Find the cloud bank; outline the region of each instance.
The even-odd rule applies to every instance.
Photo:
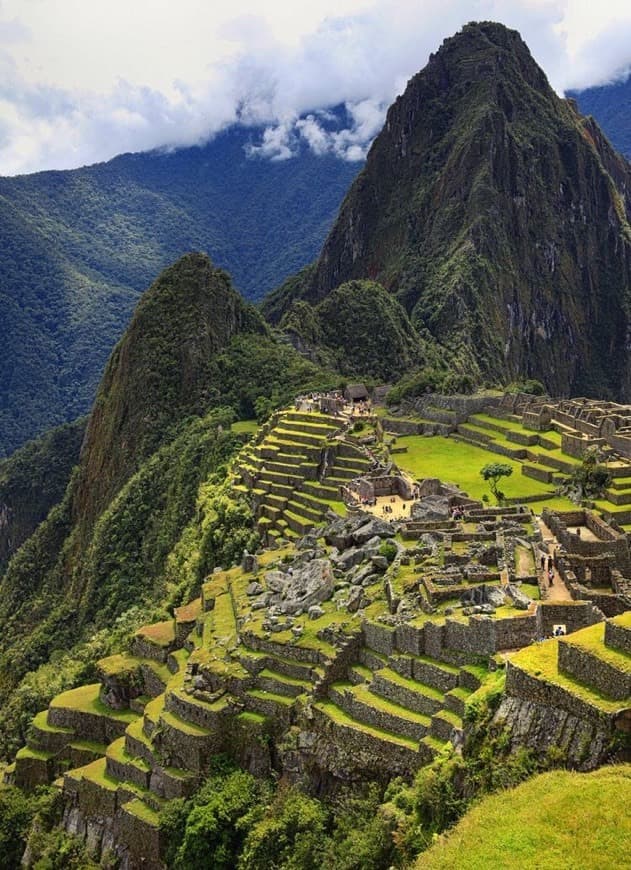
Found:
[[[118,153],[201,144],[232,122],[265,126],[261,140],[252,146],[251,155],[275,160],[290,159],[300,147],[350,160],[360,160],[382,124],[386,108],[442,41],[469,20],[496,19],[518,29],[557,90],[602,83],[614,78],[631,65],[631,9],[626,2],[611,0],[600,9],[585,0],[321,0],[289,5],[285,0],[234,0],[222,10],[203,0],[133,0],[93,0],[0,0],[0,175],[77,166],[108,159]],[[326,108],[345,103],[349,122],[343,130],[327,124]]]

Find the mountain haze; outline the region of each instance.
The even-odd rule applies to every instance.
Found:
[[[296,144],[296,156],[285,161],[248,156],[248,147],[260,141],[262,128],[232,127],[202,147],[163,152],[123,155],[106,163],[75,170],[0,179],[0,456],[51,426],[76,418],[89,409],[106,359],[130,318],[137,298],[161,270],[190,250],[203,250],[233,275],[237,287],[250,299],[258,298],[316,256],[341,200],[359,166],[330,156],[317,156],[305,145]],[[330,126],[345,124],[343,109],[324,122]]]
[[[295,285],[287,284],[267,301],[264,309],[277,320],[292,298],[302,298],[315,305],[343,282],[364,277],[381,283],[401,301],[416,328],[429,333],[455,369],[473,374],[479,382],[504,383],[523,377],[539,378],[553,394],[585,393],[631,398],[631,370],[627,353],[631,283],[631,166],[614,151],[593,120],[582,118],[572,102],[558,98],[517,32],[496,23],[468,24],[460,33],[446,41],[388,112],[385,127],[374,142],[365,166],[347,195],[314,269]]]

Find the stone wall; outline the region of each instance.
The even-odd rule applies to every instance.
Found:
[[[528,645],[537,638],[537,618],[536,614],[529,614],[521,617],[503,618],[494,619],[495,645],[495,651],[503,650],[516,649]]]
[[[631,655],[631,630],[620,626],[611,621],[607,621],[605,628],[605,644],[608,646],[630,655]]]
[[[366,646],[375,651],[383,654],[389,656],[394,652],[395,648],[396,631],[393,627],[382,625],[378,623],[366,621],[362,623],[362,629]]]
[[[551,637],[553,633],[553,627],[560,624],[565,625],[568,634],[603,620],[605,615],[589,601],[576,601],[563,603],[551,602],[541,602],[537,608],[536,614],[537,618],[537,637]]]

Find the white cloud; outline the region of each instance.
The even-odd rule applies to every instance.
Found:
[[[350,160],[360,159],[383,121],[384,110],[443,40],[469,20],[494,19],[519,29],[556,89],[602,82],[631,62],[631,8],[620,0],[598,5],[589,0],[311,0],[307,3],[278,0],[236,0],[223,5],[205,0],[117,0],[0,0],[0,172],[7,174],[46,168],[63,168],[106,159],[119,152],[201,143],[235,119],[268,125],[255,153],[273,159],[288,159],[303,142],[317,153],[331,153]],[[350,121],[345,130],[335,130],[317,109],[345,103]]]

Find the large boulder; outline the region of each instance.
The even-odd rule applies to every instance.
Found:
[[[437,495],[430,495],[414,503],[411,508],[411,519],[418,521],[435,521],[450,518],[450,509],[448,497]]]
[[[285,585],[279,596],[280,600],[275,602],[282,613],[291,614],[301,611],[308,611],[310,607],[329,599],[333,593],[334,585],[334,577],[331,562],[327,559],[315,559],[285,575],[286,581]]]
[[[382,538],[395,537],[396,531],[391,524],[375,517],[373,517],[363,524],[352,533],[352,541],[359,546],[366,544],[375,537]]]

